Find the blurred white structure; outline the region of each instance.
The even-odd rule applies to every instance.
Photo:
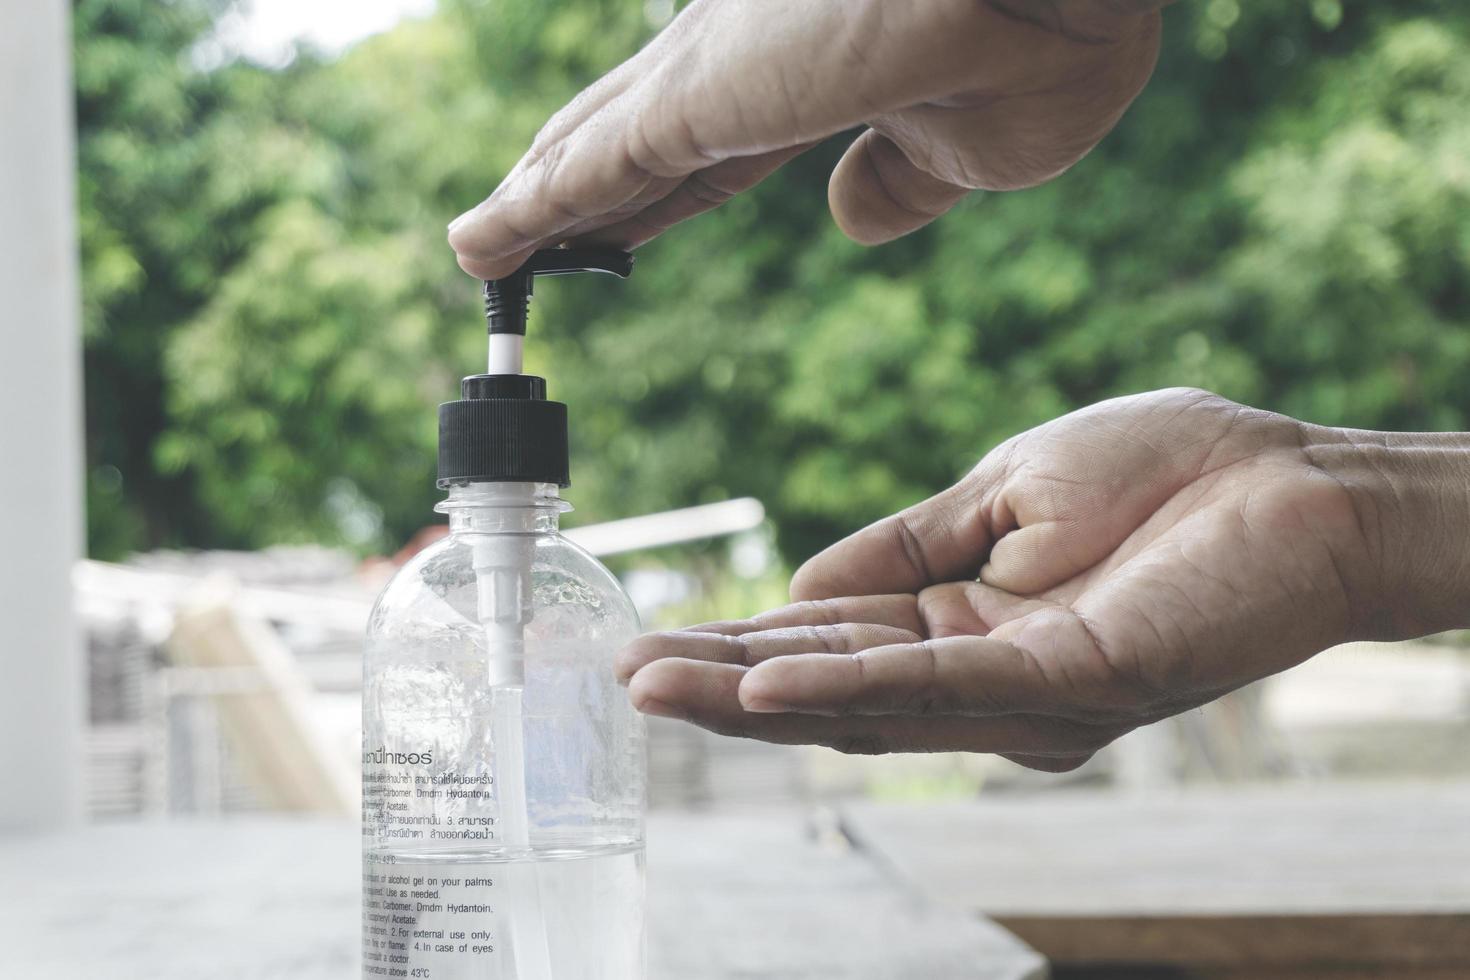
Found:
[[[566,537],[597,557],[741,533],[759,527],[765,519],[764,507],[757,499],[746,497],[569,529],[563,532]]]
[[[94,817],[184,813],[196,815],[264,808],[339,814],[355,808],[361,648],[377,580],[360,575],[350,555],[319,548],[284,548],[255,552],[156,553],[137,556],[127,565],[80,560],[72,571],[78,607],[89,634],[92,705],[88,744],[87,809]],[[721,786],[735,787],[742,798],[760,798],[762,785],[774,782],[784,794],[796,783],[796,758],[776,747],[736,742],[722,744],[691,727],[671,724],[656,728],[652,755],[656,795],[663,799],[706,800],[717,794],[709,773],[718,768]],[[764,507],[746,498],[578,528],[568,535],[595,554],[635,551],[694,540],[754,534],[764,524]]]
[[[0,746],[0,829],[50,829],[80,817],[83,675],[71,604],[70,571],[81,550],[82,521],[79,310],[74,202],[75,167],[68,2],[58,0],[0,3],[0,356],[0,625]]]
[[[369,36],[389,30],[405,18],[428,16],[435,9],[435,0],[311,0],[308,4],[289,0],[237,0],[219,17],[214,32],[194,51],[194,59],[202,68],[211,69],[237,56],[267,67],[279,68],[291,63],[300,45],[333,57]]]

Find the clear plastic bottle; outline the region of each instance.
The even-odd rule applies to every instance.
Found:
[[[639,980],[645,969],[643,857],[646,774],[644,725],[611,672],[614,652],[638,633],[637,613],[617,581],[596,559],[557,533],[559,514],[568,508],[553,484],[481,482],[451,486],[440,510],[449,513],[450,534],[412,559],[387,585],[371,614],[364,672],[363,734],[364,977],[398,976],[436,980]],[[498,585],[514,631],[523,637],[524,664],[505,671],[486,609],[488,580],[504,569],[486,568],[489,554],[511,570]]]
[[[643,861],[646,772],[644,726],[611,670],[615,652],[639,632],[636,611],[616,580],[596,559],[558,534],[561,489],[570,485],[567,406],[548,400],[545,378],[520,373],[529,302],[534,277],[596,271],[627,277],[633,256],[615,249],[538,250],[517,271],[483,285],[489,340],[489,373],[463,378],[460,399],[439,406],[438,486],[448,491],[449,536],[412,558],[386,586],[369,619],[363,694],[363,976],[463,980],[642,980],[645,954]]]

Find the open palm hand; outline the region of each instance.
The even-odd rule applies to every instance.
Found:
[[[848,752],[967,750],[1000,753],[1035,769],[1069,770],[1118,736],[1304,660],[1327,646],[1380,629],[1381,518],[1357,484],[1318,464],[1335,453],[1316,448],[1314,427],[1193,390],[1170,390],[1101,403],[1025,433],[993,451],[956,487],[841,541],[804,565],[792,583],[794,604],[756,617],[645,636],[621,653],[618,666],[636,705],[646,712],[681,717],[715,731],[781,742],[826,744]]]

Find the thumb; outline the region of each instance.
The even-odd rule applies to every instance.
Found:
[[[848,237],[861,244],[876,245],[905,235],[929,223],[949,210],[969,193],[968,189],[943,181],[918,168],[892,139],[870,128],[861,134],[850,146],[834,170],[829,185],[829,206],[837,224]]]
[[[790,591],[794,601],[863,595],[913,594],[934,583],[975,577],[993,542],[984,506],[985,482],[977,472],[949,489],[899,513],[879,521],[834,544],[807,561],[793,576]]]

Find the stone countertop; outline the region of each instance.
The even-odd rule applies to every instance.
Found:
[[[358,976],[359,829],[351,822],[250,818],[210,822],[158,822],[97,825],[66,833],[0,838],[0,977],[33,980],[351,980]],[[1044,980],[1045,962],[1008,933],[980,917],[930,904],[844,835],[837,818],[784,809],[713,813],[656,813],[649,825],[650,973],[652,980],[722,980],[726,978],[891,978],[921,976],[934,980]]]

